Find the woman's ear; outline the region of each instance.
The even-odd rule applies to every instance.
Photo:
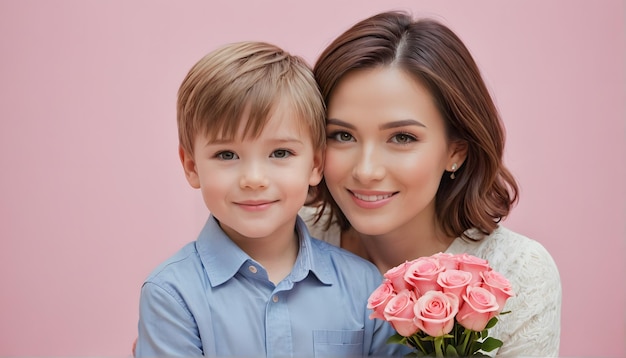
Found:
[[[467,141],[463,140],[455,140],[450,143],[449,150],[449,157],[447,165],[446,170],[450,171],[454,171],[462,166],[467,157],[468,147],[469,147]],[[455,168],[452,169],[454,164]]]
[[[179,155],[185,174],[187,180],[190,185],[191,186],[196,189],[200,188],[200,183],[195,162],[192,155],[189,153],[179,145]]]

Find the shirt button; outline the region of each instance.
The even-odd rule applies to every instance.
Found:
[[[257,273],[257,268],[255,266],[251,265],[248,268],[250,272],[254,274]]]
[[[277,295],[275,295],[272,297],[272,301],[275,303],[279,301],[279,299]]]

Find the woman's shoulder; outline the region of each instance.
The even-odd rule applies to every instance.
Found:
[[[319,209],[316,207],[304,206],[299,210],[299,215],[307,225],[310,235],[313,237],[329,243],[340,248],[341,231],[338,224],[333,220],[327,210],[318,221],[318,215]],[[330,226],[327,225],[330,220]]]
[[[547,251],[543,245],[537,241],[527,236],[509,229],[504,226],[500,225],[489,235],[488,235],[482,240],[477,242],[483,243],[486,248],[492,246],[493,251],[505,251],[521,253],[526,252],[539,252],[547,254]]]
[[[474,241],[458,238],[453,243],[448,250],[448,252],[455,253],[461,253],[465,252],[478,257],[488,260],[490,264],[493,268],[506,276],[516,276],[521,272],[528,274],[531,272],[537,272],[558,278],[559,274],[554,260],[546,248],[539,242],[526,236],[499,225],[494,232],[478,241]]]
[[[524,235],[500,225],[493,233],[485,238],[485,246],[493,246],[493,253],[499,252],[504,256],[508,256],[509,259],[514,258],[525,261],[548,261],[547,263],[554,264],[552,257],[546,248],[539,242]]]

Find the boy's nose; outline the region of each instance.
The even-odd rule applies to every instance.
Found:
[[[253,189],[264,188],[268,186],[269,180],[266,174],[262,164],[258,163],[252,163],[245,166],[241,174],[240,183],[240,187],[243,189]]]

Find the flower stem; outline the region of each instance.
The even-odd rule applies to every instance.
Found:
[[[406,337],[409,344],[410,345],[414,348],[416,348],[418,349],[425,354],[428,354],[427,350],[426,350],[421,341],[417,335],[413,335],[413,336]]]
[[[480,332],[472,331],[470,331],[471,338],[470,341],[469,348],[467,353],[468,357],[469,355],[474,353],[475,350],[474,347],[479,336]]]
[[[459,352],[463,357],[469,356],[468,348],[468,344],[470,336],[472,332],[472,331],[468,329],[464,329],[462,336],[463,343],[460,347]]]
[[[444,353],[443,349],[444,343],[444,337],[442,336],[438,336],[440,337],[435,337],[434,341],[434,345],[435,349],[436,357],[444,357]]]

